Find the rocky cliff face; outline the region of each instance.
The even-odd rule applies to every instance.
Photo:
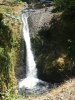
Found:
[[[53,8],[54,7],[49,7],[47,8],[48,7],[40,9],[35,10],[29,14],[29,24],[31,36],[32,37],[36,38],[35,37],[34,35],[38,34],[39,31],[44,27],[45,27],[49,28],[50,26],[50,24],[49,24],[53,16],[53,13],[52,15],[51,11]]]
[[[59,82],[63,80],[64,78],[68,78],[69,75],[71,75],[71,73],[75,73],[73,71],[74,65],[73,61],[71,57],[69,57],[67,47],[67,45],[69,41],[67,36],[63,31],[64,25],[62,24],[61,17],[61,13],[57,13],[57,14],[51,12],[53,8],[52,5],[51,7],[47,7],[40,9],[38,9],[31,13],[29,17],[29,24],[31,36],[32,46],[34,52],[35,58],[37,64],[38,72],[38,77],[43,80],[51,82]]]

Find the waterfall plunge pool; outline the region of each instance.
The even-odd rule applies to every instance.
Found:
[[[25,95],[36,94],[41,94],[51,89],[52,85],[51,87],[51,84],[48,83],[38,79],[39,78],[28,77],[24,79],[19,82],[19,92],[21,95]]]

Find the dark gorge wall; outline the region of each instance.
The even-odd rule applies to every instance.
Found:
[[[48,7],[50,8],[45,8],[38,10],[37,10],[30,15],[29,20],[30,33],[31,33],[32,48],[34,52],[36,64],[37,64],[38,72],[38,77],[43,80],[45,81],[52,82],[59,82],[63,81],[64,77],[65,79],[70,77],[70,76],[74,75],[74,71],[75,67],[74,69],[75,63],[74,65],[74,60],[73,55],[72,57],[69,53],[68,47],[69,49],[70,39],[69,40],[70,35],[65,33],[67,32],[63,30],[66,28],[64,25],[65,22],[62,21],[61,16],[63,14],[59,13],[55,14],[51,13],[51,9],[52,11],[53,7]]]

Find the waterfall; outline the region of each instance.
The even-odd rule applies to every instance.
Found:
[[[25,87],[29,89],[31,89],[36,85],[38,81],[37,76],[37,71],[36,64],[34,60],[34,56],[32,50],[31,49],[31,45],[30,36],[28,22],[28,15],[23,13],[22,15],[23,29],[23,34],[24,40],[26,44],[26,55],[27,53],[26,58],[26,78],[22,80],[19,84],[19,88]]]
[[[24,14],[22,14],[23,28],[23,34],[24,40],[26,44],[26,48],[27,54],[26,52],[27,56],[27,62],[26,66],[27,68],[26,73],[27,71],[26,76],[27,77],[35,77],[36,78],[37,77],[37,73],[36,64],[34,60],[34,56],[32,51],[31,48],[31,44],[30,37],[29,33],[30,35],[29,31],[28,20],[27,22],[28,16]]]
[[[19,87],[21,94],[22,92],[25,93],[27,89],[28,90],[30,90],[27,92],[32,93],[32,91],[35,92],[39,91],[38,92],[40,93],[47,90],[49,87],[48,88],[48,83],[41,80],[37,78],[37,71],[36,64],[34,60],[34,56],[32,51],[31,46],[30,36],[28,22],[28,13],[27,15],[28,12],[22,14],[23,29],[23,34],[24,40],[26,44],[26,78],[22,79],[19,83]]]

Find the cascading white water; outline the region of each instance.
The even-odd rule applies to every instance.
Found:
[[[25,91],[28,90],[30,91],[27,91],[29,93],[34,93],[35,91],[35,94],[38,90],[38,93],[42,93],[42,92],[47,90],[49,88],[48,85],[49,87],[48,83],[41,80],[37,78],[37,71],[36,64],[34,60],[34,56],[32,50],[31,49],[31,45],[30,36],[28,22],[28,10],[27,12],[22,14],[23,29],[23,35],[26,45],[26,55],[27,53],[26,58],[27,62],[26,63],[26,78],[20,81],[19,84],[19,89],[21,94],[27,92]]]
[[[28,15],[26,14],[22,14],[23,30],[23,35],[26,45],[26,53],[27,51],[26,55],[27,53],[26,57],[27,55],[26,61],[27,59],[26,70],[26,78],[19,82],[19,88],[20,88],[24,87],[29,89],[33,89],[39,80],[38,78],[37,80],[37,74],[36,63],[35,63],[33,54],[31,48],[31,44],[29,32],[28,19]]]
[[[24,14],[22,14],[22,20],[24,25],[23,28],[23,34],[26,45],[27,57],[27,63],[26,67],[27,65],[27,70],[26,77],[37,77],[37,73],[36,64],[34,60],[34,57],[31,49],[31,45],[29,32],[28,21],[27,22],[28,16]]]

